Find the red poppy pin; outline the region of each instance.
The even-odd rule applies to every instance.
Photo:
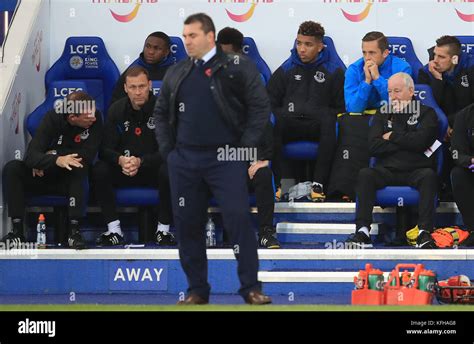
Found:
[[[81,142],[81,138],[79,134],[75,136],[74,140],[76,143],[80,143]]]
[[[135,127],[135,135],[139,136],[143,133],[142,132],[141,128],[137,127],[136,129]]]
[[[211,75],[211,69],[209,68],[208,67],[205,71],[205,73],[207,76],[208,77],[212,76]]]

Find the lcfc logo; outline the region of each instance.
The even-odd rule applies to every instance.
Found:
[[[70,67],[76,70],[82,68],[84,62],[81,56],[75,55],[76,56],[72,56],[69,61]]]

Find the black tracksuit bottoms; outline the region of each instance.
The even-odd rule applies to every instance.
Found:
[[[101,207],[105,222],[108,223],[119,219],[117,212],[116,202],[114,189],[118,187],[150,187],[159,189],[160,202],[156,209],[158,221],[163,224],[170,224],[172,216],[170,193],[169,183],[166,164],[162,164],[158,166],[154,165],[145,167],[140,167],[137,174],[132,177],[123,174],[121,168],[118,164],[113,166],[106,162],[102,161],[98,161],[94,166],[92,170],[92,177],[94,184],[95,195],[98,202]]]
[[[455,166],[451,172],[451,180],[453,191],[454,199],[461,214],[463,219],[464,224],[470,232],[474,230],[474,204],[473,200],[474,196],[474,173],[468,169],[460,166]]]
[[[272,163],[272,168],[275,174],[275,183],[277,186],[281,184],[282,172],[282,150],[284,144],[296,141],[303,140],[315,141],[319,143],[316,162],[313,174],[313,181],[323,184],[326,189],[329,178],[330,171],[336,147],[336,117],[321,116],[320,117],[308,119],[300,118],[282,117],[276,121],[274,129],[274,159]]]
[[[4,178],[9,217],[14,218],[23,218],[26,205],[25,200],[25,195],[58,195],[68,197],[68,210],[69,218],[78,220],[85,216],[89,193],[88,168],[86,164],[82,163],[84,167],[80,168],[72,167],[71,171],[57,166],[53,166],[45,170],[43,178],[38,176],[33,177],[32,169],[27,167],[23,161],[17,160],[12,160],[6,164],[3,170],[3,178]]]
[[[248,180],[249,190],[255,192],[256,204],[258,211],[257,215],[260,235],[265,228],[273,228],[273,221],[275,200],[273,182],[273,173],[269,167],[264,167],[259,169],[258,169],[253,178],[254,179],[247,178]]]
[[[358,230],[362,227],[366,227],[369,229],[372,222],[372,213],[376,198],[376,191],[387,186],[410,186],[416,188],[419,192],[419,209],[418,228],[432,232],[434,224],[434,216],[438,182],[438,178],[436,172],[430,168],[421,168],[406,172],[399,171],[382,167],[375,167],[373,168],[364,168],[359,172],[356,190],[357,199],[356,216],[356,229]],[[403,204],[403,198],[399,201]]]

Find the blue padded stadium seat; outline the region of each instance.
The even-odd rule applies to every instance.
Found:
[[[412,42],[408,37],[387,37],[389,45],[389,49],[391,54],[404,60],[411,66],[412,70],[412,76],[416,83],[418,77],[418,73],[419,69],[423,67],[423,65],[416,55]]]
[[[249,37],[244,37],[243,43],[243,47],[242,49],[243,53],[250,57],[256,64],[257,68],[261,75],[265,85],[267,84],[271,76],[271,71],[264,59],[261,56],[259,52],[255,42],[253,38]]]
[[[54,102],[57,100],[62,100],[70,93],[81,90],[87,92],[87,87],[85,81],[67,80],[60,81],[52,81],[50,87],[48,90],[46,98],[43,103],[38,106],[33,112],[26,117],[25,122],[25,127],[32,137],[34,136],[45,114],[49,111],[54,109]],[[67,196],[49,195],[30,195],[27,199],[27,206],[50,206],[54,207],[59,206],[67,206]]]
[[[159,204],[159,193],[156,188],[146,187],[124,187],[120,188],[115,188],[116,202],[118,206],[151,206]]]
[[[323,43],[329,55],[329,60],[337,65],[345,71],[347,69],[343,61],[340,57],[336,50],[335,45],[331,37],[325,36],[323,38]]]
[[[462,51],[467,53],[471,55],[474,55],[474,36],[456,36],[459,40],[461,44],[462,50]]]
[[[65,47],[61,56],[46,73],[45,80],[46,89],[49,90],[52,82],[62,80],[79,80],[85,82],[87,86],[88,92],[95,100],[97,109],[105,114],[110,104],[111,94],[120,74],[118,69],[106,50],[104,42],[100,37],[85,36],[79,37],[70,37],[66,40]]]
[[[171,53],[175,60],[175,62],[178,62],[188,57],[183,42],[181,38],[176,36],[170,36],[171,43],[170,47]]]
[[[152,91],[155,96],[157,96],[159,95],[162,84],[162,80],[152,80]]]
[[[291,142],[283,145],[283,156],[285,159],[300,160],[316,160],[319,146],[318,142],[308,141],[294,141],[296,142]]]
[[[283,156],[285,159],[300,160],[316,160],[319,146],[318,142],[310,141],[295,141],[283,145]],[[324,36],[323,41],[325,48],[328,53],[330,61],[337,65],[345,71],[346,67],[336,50],[333,40],[329,36]],[[337,135],[337,122],[335,130]],[[294,46],[296,48],[296,40]]]
[[[419,192],[414,188],[406,186],[388,186],[377,191],[376,204],[383,206],[398,206],[400,202],[400,199],[403,199],[403,206],[408,206],[417,205],[419,200]],[[438,133],[438,140],[442,143],[448,127],[448,120],[444,113],[435,102],[430,86],[422,84],[415,84],[415,96],[421,103],[434,109],[438,117],[439,132]],[[439,176],[441,173],[443,162],[443,150],[440,146],[435,153],[436,155],[436,168]],[[373,167],[374,161],[372,158],[371,164]],[[437,196],[434,202],[437,203]]]
[[[70,80],[66,80],[62,81],[53,81],[50,86],[47,93],[46,98],[33,112],[26,117],[26,121],[25,126],[32,137],[35,133],[44,115],[49,111],[54,109],[54,104],[56,100],[62,100],[66,97],[71,93],[77,91],[83,91],[87,92],[87,88],[86,83],[82,81]]]
[[[30,114],[25,118],[25,126],[30,135],[33,137],[42,119],[47,112],[54,109],[55,100],[62,100],[69,94],[76,91],[83,91],[88,92],[87,86],[84,81],[76,80],[51,81],[45,100]],[[29,194],[25,197],[27,206],[54,207],[55,227],[55,238],[56,242],[64,242],[66,233],[66,224],[68,200],[67,196],[63,195],[54,195],[50,194],[44,195],[39,195]],[[86,188],[89,189],[87,184]]]

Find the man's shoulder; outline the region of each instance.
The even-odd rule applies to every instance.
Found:
[[[349,66],[347,69],[347,71],[356,72],[363,72],[364,63],[364,59],[362,57],[351,64]]]
[[[116,120],[117,118],[122,116],[125,111],[126,107],[126,105],[129,99],[128,96],[125,96],[112,103],[109,108],[108,113],[107,120],[110,121]]]
[[[438,117],[436,112],[434,108],[428,105],[422,104],[420,104],[420,115],[427,117],[433,117],[437,118]]]
[[[47,111],[41,119],[40,122],[43,123],[48,123],[54,125],[59,125],[64,122],[65,122],[65,115],[62,113],[55,112],[57,111],[53,109],[48,111]]]
[[[249,68],[253,69],[254,67],[256,70],[256,62],[254,61],[248,56],[244,54],[230,53],[228,54],[224,54],[220,55],[221,63],[227,64],[229,66],[235,66],[238,68]]]
[[[191,59],[188,57],[176,63],[177,64],[170,65],[167,72],[179,70],[184,68],[191,63]]]

